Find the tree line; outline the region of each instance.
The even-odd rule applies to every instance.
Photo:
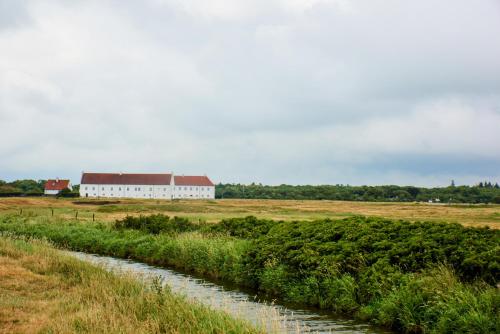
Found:
[[[272,186],[252,183],[248,185],[242,184],[216,184],[215,193],[216,198],[251,199],[279,199],[302,200],[334,200],[357,201],[404,202],[429,202],[427,201],[446,203],[493,203],[500,204],[500,184],[487,181],[482,181],[472,186],[456,186],[452,180],[451,186],[429,188],[410,186],[384,185],[378,186],[355,186],[338,184],[334,185],[284,185]],[[8,182],[0,180],[0,197],[11,196],[43,196],[46,180],[37,180],[25,179]],[[74,184],[72,193],[78,193],[79,186]]]
[[[43,195],[46,182],[46,180],[37,180],[26,179],[22,180],[17,180],[10,182],[0,180],[0,196],[4,197],[7,196],[39,196]]]
[[[7,182],[3,180],[0,180],[0,197],[32,196],[41,196],[44,194],[44,190],[47,180],[40,180],[24,179],[22,180],[16,180],[11,182]],[[60,196],[65,197],[75,197],[79,196],[79,185],[75,185],[77,186],[73,186],[73,192],[68,189],[61,191]]]
[[[410,186],[384,185],[378,186],[326,185],[284,185],[272,186],[253,183],[249,185],[241,184],[216,184],[216,198],[266,199],[314,200],[335,200],[358,201],[409,202],[417,201],[422,202],[461,203],[495,203],[500,204],[500,187],[497,183],[481,182],[473,186],[455,186],[453,182],[449,187],[439,187],[429,188]]]

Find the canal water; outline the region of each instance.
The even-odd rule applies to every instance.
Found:
[[[93,255],[79,252],[68,252],[69,254],[86,261],[104,266],[108,270],[119,272],[131,272],[146,280],[159,279],[165,284],[169,286],[172,292],[186,296],[190,300],[194,300],[218,310],[223,310],[235,317],[244,319],[259,327],[264,329],[268,332],[279,333],[373,333],[391,333],[357,321],[336,317],[316,309],[306,308],[266,300],[248,291],[244,291],[238,288],[215,283],[173,270],[151,266],[146,264],[124,259],[119,259],[111,257]]]

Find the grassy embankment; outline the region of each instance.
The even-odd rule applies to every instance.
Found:
[[[97,220],[103,222],[112,222],[116,219],[120,219],[128,215],[136,215],[150,213],[162,213],[172,216],[176,215],[189,218],[194,221],[200,220],[210,222],[217,222],[225,218],[242,217],[254,215],[260,218],[279,220],[312,220],[328,218],[344,218],[360,215],[374,217],[394,219],[402,219],[410,221],[427,221],[459,223],[466,226],[487,226],[500,230],[500,205],[487,205],[408,203],[385,203],[361,202],[305,200],[221,200],[196,201],[134,200],[129,199],[111,200],[67,199],[43,198],[0,198],[0,214],[25,212],[32,212],[38,215],[51,215],[53,208],[54,216],[70,219],[74,218],[77,211],[79,221],[92,221],[92,215]]]
[[[21,217],[12,215],[3,217],[0,230],[36,237],[45,237],[60,245],[72,249],[121,257],[127,257],[153,264],[175,267],[253,287],[288,300],[313,305],[341,313],[353,314],[357,317],[404,332],[474,333],[491,333],[500,331],[500,296],[495,284],[500,280],[500,231],[487,229],[466,228],[457,224],[418,223],[400,222],[356,217],[338,221],[324,220],[309,222],[280,222],[252,219],[230,219],[217,224],[195,224],[180,220],[169,220],[161,217],[137,219],[129,218],[114,225],[73,222],[45,217]]]
[[[224,313],[211,310],[203,306],[171,293],[153,280],[151,286],[146,286],[130,275],[118,275],[68,256],[52,248],[47,243],[34,240],[28,242],[0,236],[0,333],[69,333],[73,332],[88,333],[253,333],[258,331],[244,322],[233,319]]]

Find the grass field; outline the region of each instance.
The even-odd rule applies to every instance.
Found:
[[[158,285],[147,286],[136,280],[134,276],[126,275],[116,275],[94,266],[65,255],[44,242],[15,240],[0,236],[0,333],[185,333],[254,333],[258,331],[245,322],[233,319],[224,313],[211,310],[206,307],[171,293]]]
[[[154,265],[171,266],[205,276],[256,289],[285,300],[346,314],[403,332],[469,333],[473,328],[476,333],[498,332],[498,269],[499,205],[434,205],[419,203],[377,203],[317,201],[239,200],[184,201],[59,199],[52,198],[0,198],[0,229],[4,235],[34,238],[45,238],[64,248],[92,253],[132,259]],[[67,332],[76,325],[95,332],[112,332],[124,326],[132,331],[150,331],[149,322],[126,322],[121,309],[142,319],[160,315],[168,319],[168,310],[158,311],[158,304],[135,307],[135,300],[143,295],[126,295],[122,305],[100,304],[99,295],[112,296],[117,283],[106,276],[95,276],[95,283],[102,290],[86,285],[75,293],[71,284],[76,279],[78,284],[87,272],[76,265],[59,264],[59,259],[47,270],[43,263],[57,257],[47,256],[44,248],[37,248],[26,258],[2,244],[0,239],[0,289],[9,292],[0,294],[0,329],[24,324],[28,329],[14,327],[17,332],[29,331],[31,323],[38,321],[57,332]],[[202,312],[199,320],[218,327],[213,332],[224,332],[223,326],[238,326],[233,332],[247,331],[244,327]],[[94,321],[94,312],[103,312],[99,317],[114,319],[113,311],[120,322],[101,328]],[[114,221],[127,215],[144,215],[140,219],[128,218],[119,225]],[[489,226],[494,229],[468,228],[446,222],[476,226]],[[180,321],[170,332],[185,332]],[[57,321],[69,307],[68,321]],[[184,217],[190,220],[169,218],[155,213]],[[211,224],[197,224],[198,218]],[[243,218],[251,215],[266,219]],[[12,310],[20,314],[11,319]],[[183,304],[189,317],[189,307]],[[167,326],[158,323],[152,326]]]
[[[360,215],[414,221],[437,221],[454,222],[469,226],[488,226],[496,229],[500,229],[500,205],[487,205],[408,203],[395,203],[328,201],[269,200],[206,200],[192,201],[134,200],[128,199],[116,200],[57,199],[53,198],[0,198],[0,214],[24,211],[23,214],[52,215],[52,209],[55,216],[74,220],[77,211],[79,220],[92,220],[92,216],[98,221],[111,221],[122,218],[127,215],[133,215],[155,213],[161,213],[172,216],[181,216],[196,220],[200,219],[210,222],[216,222],[223,218],[253,215],[262,218],[267,218],[281,220],[310,220],[324,218],[344,218],[356,215]]]

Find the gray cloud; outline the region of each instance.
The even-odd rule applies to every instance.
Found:
[[[225,0],[207,1],[188,0],[110,1],[0,1],[0,147],[0,178],[70,176],[76,181],[81,170],[176,171],[187,173],[208,173],[217,181],[280,183],[392,183],[447,184],[452,177],[465,183],[485,179],[499,179],[500,147],[500,5],[495,0],[434,2],[429,0],[403,4],[398,1],[285,0],[241,2]]]

